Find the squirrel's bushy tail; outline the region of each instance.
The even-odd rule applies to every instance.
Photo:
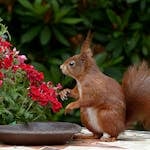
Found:
[[[142,63],[138,65],[134,65],[128,68],[128,69],[125,73],[123,77],[122,85],[125,95],[125,96],[127,99],[131,99],[145,96],[149,98],[150,98],[150,68],[148,68],[148,66],[146,62],[142,62]]]
[[[127,111],[126,116],[127,114],[126,120],[127,118],[127,123],[138,121],[142,122],[146,129],[150,129],[150,68],[149,68],[147,63],[146,62],[142,62],[142,63],[138,65],[134,65],[128,68],[123,77],[122,86],[125,95],[126,103],[126,107]]]

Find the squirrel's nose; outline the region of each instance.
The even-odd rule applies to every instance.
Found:
[[[63,65],[60,65],[60,69],[62,70],[63,69]]]

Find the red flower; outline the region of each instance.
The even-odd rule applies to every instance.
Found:
[[[29,71],[35,68],[31,65],[27,64],[23,63],[25,64],[21,64],[20,67],[21,68],[26,71],[28,72]]]
[[[7,69],[12,66],[13,59],[12,56],[11,56],[4,58],[2,64],[1,62],[2,68],[3,68]]]
[[[3,46],[4,50],[6,48],[10,48],[12,45],[1,37],[0,38],[0,47],[2,48]]]
[[[20,67],[25,71],[26,71],[28,79],[29,79],[31,85],[36,85],[40,83],[44,80],[44,76],[42,72],[38,72],[37,69],[36,71],[32,65],[25,64],[21,64]]]
[[[52,101],[52,108],[53,112],[57,112],[62,108],[62,104],[59,102],[57,98],[56,97],[55,101]]]
[[[13,65],[12,68],[14,72],[18,70],[19,69],[21,68],[17,65]]]
[[[33,85],[29,87],[31,88],[29,90],[30,94],[29,95],[31,98],[32,99],[39,102],[40,105],[44,106],[50,103],[52,107],[52,110],[55,112],[59,110],[61,110],[59,109],[63,107],[62,106],[61,104],[56,97],[56,92],[53,88],[49,88],[47,84],[43,82],[40,86],[37,86],[39,87]]]
[[[38,88],[35,86],[30,86],[30,91],[29,95],[32,99],[36,101],[37,100],[38,100],[41,95],[40,92],[39,88]]]

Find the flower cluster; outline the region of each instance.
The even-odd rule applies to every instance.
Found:
[[[30,86],[30,95],[32,98],[32,99],[40,102],[40,104],[44,106],[48,104],[48,101],[46,100],[50,100],[52,107],[53,112],[57,112],[62,106],[60,102],[58,102],[56,92],[54,91],[57,89],[61,88],[60,87],[59,84],[55,89],[55,90],[52,87],[52,85],[48,83],[52,83],[50,82],[47,83],[47,84],[43,82],[39,87],[38,85],[38,87],[34,85]]]
[[[15,74],[17,71],[21,71],[25,73],[26,78],[23,80],[27,80],[28,86],[25,90],[27,90],[27,94],[28,98],[39,103],[42,106],[50,105],[52,109],[54,113],[55,112],[59,111],[62,107],[61,103],[58,100],[57,95],[58,90],[61,89],[61,85],[59,83],[55,88],[52,83],[53,82],[44,82],[44,77],[43,73],[38,71],[31,65],[25,63],[25,59],[26,61],[27,59],[25,55],[19,55],[19,51],[15,50],[17,49],[15,48],[12,49],[12,45],[4,39],[0,37],[0,88],[4,87],[3,86],[3,82],[4,82],[7,75],[7,71],[10,70]],[[14,82],[14,77],[10,78],[10,80]],[[24,76],[21,77],[24,78]]]

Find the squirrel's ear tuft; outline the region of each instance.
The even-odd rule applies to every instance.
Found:
[[[93,35],[90,30],[89,30],[86,38],[83,43],[81,47],[81,53],[88,53],[86,54],[92,57],[93,54],[92,53],[90,46]]]

